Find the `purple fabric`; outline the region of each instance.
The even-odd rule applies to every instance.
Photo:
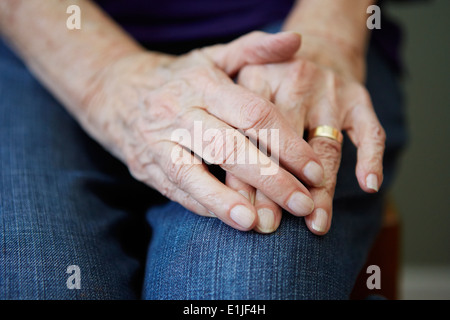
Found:
[[[261,27],[273,22],[284,19],[290,10],[294,2],[293,0],[183,0],[162,0],[158,1],[150,0],[96,0],[98,4],[128,32],[140,42],[151,43],[184,41],[225,37],[242,34]]]
[[[262,28],[272,23],[285,19],[294,4],[295,0],[158,0],[97,0],[96,2],[116,21],[139,42],[146,44],[154,44],[175,43],[232,37],[241,35],[253,30]],[[388,60],[393,68],[398,71],[402,70],[400,55],[401,31],[399,27],[383,17],[382,30],[372,30],[373,41]],[[384,4],[384,0],[380,0],[379,5]]]
[[[372,30],[372,36],[373,40],[382,53],[387,59],[391,66],[399,73],[403,72],[404,67],[402,61],[402,56],[401,47],[403,36],[403,31],[400,26],[393,22],[387,19],[383,19],[382,24],[382,28],[378,30]]]

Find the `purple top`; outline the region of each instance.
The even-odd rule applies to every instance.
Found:
[[[139,41],[145,43],[153,43],[183,41],[226,37],[243,34],[266,25],[272,22],[284,19],[292,7],[294,0],[186,0],[165,0],[161,1],[143,0],[97,0],[98,4],[118,22],[128,32]]]
[[[174,53],[182,53],[197,47],[211,44],[215,42],[224,42],[251,31],[285,19],[294,4],[295,0],[166,0],[162,1],[148,0],[95,0],[101,7],[130,34],[138,41],[149,46],[153,50]],[[382,30],[373,30],[372,35],[374,42],[395,69],[400,70],[399,47],[401,36],[401,30],[394,24],[383,18]],[[186,47],[182,49],[182,43],[188,43]],[[207,42],[212,39],[212,43]]]

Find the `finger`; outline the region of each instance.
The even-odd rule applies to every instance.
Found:
[[[280,223],[282,212],[280,207],[274,202],[260,191],[248,186],[252,189],[251,196],[258,214],[258,221],[254,230],[260,233],[272,233],[277,229]],[[264,68],[264,66],[258,66],[258,68],[254,68],[251,66],[245,67],[246,76],[242,77],[248,81],[244,83],[237,82],[249,89],[253,92],[270,101],[272,98],[272,91],[270,85],[264,78],[260,76],[260,68]],[[237,180],[237,183],[232,182],[229,186],[233,185],[232,189],[239,185],[240,189],[243,189],[246,184],[241,181],[230,174],[226,176],[232,176],[231,181]],[[243,75],[241,70],[240,77]],[[250,73],[255,72],[254,75]]]
[[[255,205],[256,210],[258,215],[258,222],[255,227],[255,231],[262,233],[271,233],[275,231],[279,226],[281,221],[282,213],[280,206],[275,203],[260,190],[256,190]]]
[[[246,231],[253,229],[257,219],[256,212],[252,204],[241,194],[224,185],[214,176],[209,172],[204,164],[199,164],[191,153],[178,144],[165,142],[165,147],[159,147],[161,156],[158,160],[162,170],[170,181],[180,189],[187,193],[194,199],[224,222],[236,229]],[[167,144],[172,145],[167,148]]]
[[[357,159],[356,174],[360,187],[366,192],[372,193],[378,191],[381,185],[383,178],[383,156],[385,148],[386,134],[377,117],[372,106],[370,99],[367,93],[360,91],[352,95],[353,99],[357,99],[356,104],[352,109],[347,120],[347,131],[348,135],[357,148]]]
[[[254,229],[256,231],[262,233],[269,233],[273,232],[278,228],[281,218],[281,210],[279,206],[261,192],[256,190],[249,185],[243,182],[239,179],[229,172],[227,172],[226,177],[226,184],[231,188],[237,191],[245,196],[254,205],[258,215],[258,221]]]
[[[266,65],[249,65],[251,66],[246,66],[240,70],[237,80],[237,83],[243,86],[253,92],[268,100],[269,101],[273,102],[273,94],[272,89],[270,84],[265,77],[260,76],[268,69]]]
[[[251,140],[258,143],[258,147],[271,153],[271,157],[279,159],[280,164],[297,177],[308,184],[315,186],[321,185],[323,181],[323,169],[321,165],[320,160],[311,148],[309,144],[305,141],[291,128],[289,124],[270,101],[259,96],[247,89],[235,84],[225,84],[213,89],[213,92],[205,98],[205,103],[209,112],[233,127],[242,129]]]
[[[256,31],[245,35],[227,44],[222,44],[208,47],[201,49],[219,68],[223,70],[229,75],[233,75],[245,65],[254,64],[274,63],[284,61],[292,57],[298,50],[301,44],[301,37],[298,33],[292,32],[281,32],[276,34],[272,34]]]
[[[323,186],[318,188],[312,188],[310,191],[315,204],[315,208],[311,215],[305,217],[305,221],[310,230],[317,235],[322,235],[328,232],[331,225],[333,206],[333,200],[335,189],[338,170],[340,165],[341,153],[341,144],[338,142],[329,138],[317,137],[310,140],[310,144],[321,160],[324,167],[325,175],[325,182]]]
[[[270,83],[265,79],[269,78],[272,79],[277,77],[270,77],[270,72],[274,66],[248,66],[243,69],[239,75],[238,83],[273,102],[282,113],[283,117],[300,138],[304,136],[304,122],[306,111],[304,93],[298,88],[295,77],[283,79],[271,80],[275,83]],[[312,186],[320,186],[324,183],[323,178],[323,172],[314,162],[306,165],[303,169],[303,180]],[[269,77],[261,77],[262,72]],[[322,177],[321,182],[319,177]]]
[[[215,216],[196,200],[192,198],[189,194],[180,189],[168,179],[158,165],[153,164],[149,164],[143,168],[147,173],[146,178],[141,180],[143,182],[153,187],[157,190],[164,196],[173,201],[177,202],[187,209],[199,215],[211,217]],[[157,185],[154,183],[157,182]]]
[[[226,175],[225,184],[232,189],[237,191],[249,200],[252,205],[256,204],[255,203],[255,200],[256,192],[255,188],[246,183],[243,182],[235,176],[230,172],[227,172]]]
[[[325,179],[324,186],[310,189],[315,205],[315,210],[305,221],[311,231],[318,235],[322,235],[328,232],[331,225],[333,206],[333,201],[337,177],[341,159],[341,153],[342,147],[341,143],[331,138],[318,136],[309,140],[309,144],[320,159],[324,169]],[[342,121],[338,106],[339,100],[333,95],[328,93],[323,99],[315,101],[314,107],[309,110],[308,117],[307,128],[312,129],[322,125],[327,125],[341,131]]]
[[[299,136],[303,137],[304,131],[304,123],[309,101],[308,102],[309,94],[304,92],[302,85],[298,84],[298,78],[293,77],[283,79],[280,84],[278,84],[276,92],[273,95],[274,102],[279,109],[282,110],[282,114],[293,129]],[[275,86],[275,83],[268,85],[271,87]]]
[[[188,117],[177,119],[182,122],[178,125],[190,131],[189,133],[195,139],[180,139],[176,137],[171,138],[209,163],[220,165],[225,171],[230,172],[244,182],[261,191],[286,210],[297,216],[304,216],[310,213],[314,205],[309,195],[309,191],[302,183],[286,170],[280,167],[276,160],[262,152],[239,131],[231,127],[214,117],[206,114],[204,110],[198,109],[193,109]],[[196,120],[193,125],[191,119],[203,119],[202,123]]]

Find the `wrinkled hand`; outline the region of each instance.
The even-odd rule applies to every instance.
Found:
[[[383,179],[382,166],[385,138],[385,133],[376,116],[368,93],[362,84],[364,76],[364,57],[348,57],[338,47],[334,47],[329,41],[320,47],[327,49],[315,51],[309,48],[303,53],[304,46],[291,61],[263,65],[245,66],[239,74],[238,83],[274,103],[299,137],[303,137],[304,131],[309,130],[321,125],[328,125],[346,132],[357,148],[357,159],[356,174],[360,187],[366,192],[377,192]],[[341,156],[341,144],[329,138],[317,137],[308,141],[320,159],[325,171],[325,180],[322,186],[308,188],[316,205],[313,213],[305,217],[308,228],[314,233],[320,235],[325,234],[330,229],[332,213],[332,204]],[[255,228],[260,231],[267,232],[273,231],[278,227],[281,217],[281,210],[267,197],[265,192],[247,185],[229,173],[229,185],[236,189],[244,189],[256,199],[255,207],[270,207],[274,214],[266,214],[266,220],[259,219],[266,224]]]
[[[291,32],[273,35],[254,32],[226,45],[218,45],[194,51],[180,57],[162,56],[157,63],[144,52],[120,59],[95,77],[92,90],[87,95],[85,104],[89,111],[87,122],[94,123],[98,131],[93,133],[110,151],[127,164],[133,176],[158,190],[164,195],[200,215],[208,216],[212,213],[227,224],[239,230],[252,230],[258,223],[258,215],[250,197],[242,190],[230,187],[222,183],[211,174],[203,161],[218,165],[234,176],[238,176],[247,185],[262,191],[271,202],[297,216],[304,216],[312,213],[313,205],[310,192],[300,181],[317,186],[323,179],[323,169],[317,164],[321,162],[308,144],[300,138],[271,102],[233,82],[230,77],[234,75],[245,65],[285,61],[294,55],[300,44],[299,36]],[[279,128],[279,148],[269,157],[248,140],[242,131]],[[258,159],[256,164],[247,163],[241,164],[229,160],[249,156]],[[199,122],[203,137],[194,141],[182,135],[196,136]],[[260,175],[267,164],[276,169],[274,174]],[[230,141],[233,148],[226,147]]]

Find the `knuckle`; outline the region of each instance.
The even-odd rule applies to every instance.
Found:
[[[309,78],[314,76],[318,70],[318,67],[313,63],[307,60],[298,60],[291,65],[290,69],[290,73],[289,73],[292,78],[296,80],[299,79],[304,79],[305,77]]]
[[[374,144],[381,147],[384,147],[387,138],[386,133],[384,129],[380,124],[376,123],[368,127],[368,138],[372,144]]]
[[[185,189],[184,188],[190,179],[193,169],[194,165],[184,163],[169,161],[166,174],[170,181],[181,189]]]
[[[271,107],[264,98],[254,96],[249,99],[247,103],[242,106],[241,111],[240,120],[241,118],[241,128],[245,130],[252,128],[257,128],[266,126],[269,122],[272,115],[273,111]]]
[[[183,79],[178,79],[165,84],[164,86],[146,94],[140,98],[139,105],[145,112],[142,113],[146,119],[153,121],[151,122],[165,121],[169,121],[178,115],[181,109],[180,104],[181,99],[186,97],[186,93],[193,91],[187,89],[188,85]]]
[[[384,145],[386,141],[387,137],[386,132],[382,126],[381,125],[377,125],[375,128],[374,133],[375,137],[374,138],[382,144]]]
[[[340,158],[342,146],[338,142],[328,138],[316,138],[311,141],[313,146],[314,151],[319,155],[320,159],[324,162],[335,162]]]
[[[261,189],[262,191],[267,190],[271,190],[271,192],[275,197],[279,196],[280,190],[284,193],[287,189],[289,182],[286,176],[279,171],[277,174],[260,176],[260,187],[257,189]],[[284,186],[281,189],[280,186]]]
[[[160,96],[156,98],[150,103],[146,113],[146,117],[155,121],[159,120],[164,121],[172,119],[177,115],[178,104],[173,97],[167,95],[165,96]]]
[[[296,161],[305,159],[305,160],[310,158],[306,155],[306,154],[302,147],[301,140],[297,138],[288,138],[290,139],[285,139],[285,140],[282,146],[285,156],[285,160],[289,162],[292,161]],[[298,158],[300,157],[301,159]]]
[[[175,192],[175,188],[169,184],[168,183],[164,183],[159,187],[159,191],[163,196],[172,200],[174,200],[173,199]]]

